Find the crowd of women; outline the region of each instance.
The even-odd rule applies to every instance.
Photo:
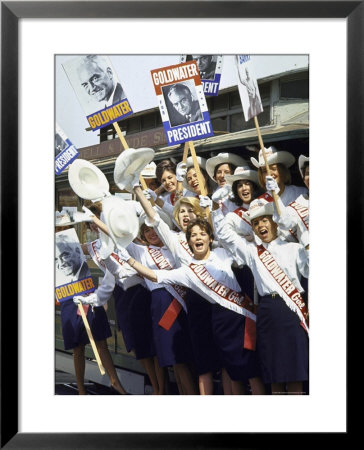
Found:
[[[220,378],[223,394],[307,394],[309,377],[308,328],[308,267],[309,261],[308,218],[309,157],[302,155],[296,160],[292,154],[272,147],[265,149],[267,166],[261,150],[258,156],[247,161],[236,154],[222,153],[208,159],[197,157],[201,179],[191,158],[177,164],[170,160],[152,162],[136,173],[126,189],[135,194],[136,201],[129,201],[140,226],[138,236],[125,246],[121,238],[111,252],[105,252],[100,238],[83,246],[84,253],[90,255],[105,275],[100,287],[91,295],[77,297],[77,301],[92,305],[92,311],[104,311],[103,305],[114,295],[117,319],[128,351],[133,351],[148,375],[154,394],[166,394],[167,369],[172,367],[180,394],[214,394],[214,380]],[[104,221],[101,201],[88,208],[90,228]],[[290,168],[297,163],[303,181],[301,186],[292,186]],[[149,187],[143,190],[140,185],[141,174]],[[123,236],[122,219],[116,227]],[[136,159],[144,149],[134,150]],[[100,327],[105,327],[105,321],[100,321]],[[97,330],[96,318],[92,326]]]

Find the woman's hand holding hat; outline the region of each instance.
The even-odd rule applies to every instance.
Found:
[[[276,181],[272,176],[268,176],[267,174],[266,179],[266,190],[269,191],[276,192],[274,193],[278,194],[280,190]]]
[[[183,182],[186,176],[187,171],[187,167],[186,163],[182,162],[181,162],[177,164],[176,169],[176,177],[177,181],[182,182]]]

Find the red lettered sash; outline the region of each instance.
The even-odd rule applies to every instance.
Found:
[[[297,314],[301,322],[301,325],[309,335],[308,320],[308,309],[300,293],[275,260],[272,254],[261,245],[260,244],[257,248],[259,259],[265,269],[269,272],[276,283],[277,291],[283,299],[289,308]]]
[[[236,208],[233,212],[236,214],[245,222],[250,226],[251,226],[250,222],[246,219],[243,213],[247,211],[247,209],[243,207]]]
[[[227,287],[213,278],[204,265],[200,264],[190,263],[188,267],[190,268],[193,273],[202,284],[203,286],[203,290],[217,303],[224,307],[250,318],[255,321],[256,320],[256,316],[253,311],[253,305],[249,298],[250,297],[245,297],[239,293]]]
[[[99,268],[105,272],[106,268],[106,267],[100,255],[99,254],[98,244],[98,240],[94,241],[92,241],[90,245],[89,250],[91,250],[91,255],[90,255],[95,263]]]
[[[203,290],[217,303],[226,308],[245,316],[244,348],[251,350],[255,350],[256,342],[256,317],[254,304],[248,296],[244,296],[237,292],[220,283],[212,277],[204,265],[201,265],[190,263],[189,267],[193,273],[203,285]]]
[[[289,205],[296,213],[301,220],[306,229],[309,230],[309,208],[295,201],[289,204]]]
[[[164,288],[174,297],[171,303],[163,315],[159,322],[159,325],[168,331],[171,327],[175,321],[181,311],[182,307],[187,310],[184,299],[186,294],[186,290],[184,287],[177,285],[168,285]],[[158,268],[158,269],[163,270],[161,269],[169,270],[173,269],[169,263],[160,250],[148,247],[148,251],[153,261]]]

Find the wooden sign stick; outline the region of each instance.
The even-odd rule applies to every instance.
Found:
[[[125,138],[123,135],[121,130],[117,122],[113,122],[113,125],[115,129],[122,144],[124,150],[129,148],[129,147]],[[143,190],[149,189],[143,177],[141,175],[140,178],[140,182],[142,186]],[[152,198],[149,200],[153,207],[155,204]]]
[[[187,157],[188,157],[189,143],[187,142],[185,142],[183,156],[182,162],[185,163],[186,163]],[[177,200],[182,196],[183,188],[182,182],[178,181],[177,184]]]
[[[272,175],[271,174],[267,160],[265,149],[260,131],[259,125],[258,121],[257,116],[254,116],[254,120],[256,129],[257,131],[259,142],[262,152],[265,163],[266,171],[268,176]],[[282,215],[281,214],[278,202],[278,197],[277,193],[274,191],[272,192],[278,216]]]
[[[83,306],[81,302],[78,302],[78,307],[81,314],[82,319],[87,332],[88,338],[89,336],[90,343],[94,353],[101,375],[105,375],[105,370],[102,364],[96,345],[89,325]]]
[[[204,179],[201,173],[196,154],[193,142],[189,140],[189,146],[191,153],[192,158],[197,176],[201,192],[201,195],[206,196],[207,194],[204,184]],[[210,219],[210,211],[208,207],[206,210],[207,217]]]

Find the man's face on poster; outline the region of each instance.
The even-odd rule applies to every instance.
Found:
[[[205,72],[211,63],[212,57],[211,55],[193,55],[193,59],[196,60],[198,67],[199,71],[201,72]]]
[[[79,269],[81,265],[81,257],[79,248],[75,245],[61,242],[56,244],[55,256],[56,268],[61,271],[67,276],[75,275]]]
[[[171,92],[168,96],[173,106],[180,114],[185,116],[191,114],[192,106],[192,96],[190,92],[186,90],[182,89],[178,90],[176,90]]]
[[[108,101],[113,91],[114,84],[113,81],[113,74],[111,68],[106,68],[106,71],[99,67],[96,62],[86,62],[78,71],[79,76],[81,84],[88,94],[98,102],[103,101]]]

